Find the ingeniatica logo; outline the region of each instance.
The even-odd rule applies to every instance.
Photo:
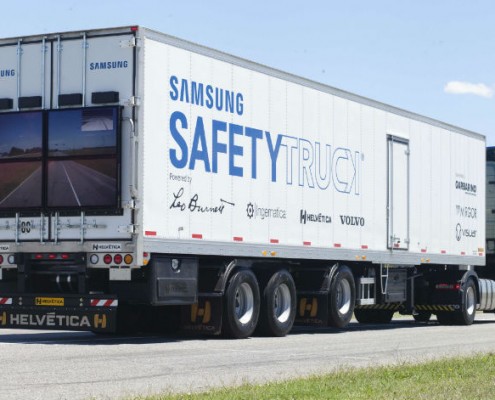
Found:
[[[273,218],[286,219],[287,215],[286,210],[277,207],[273,208],[260,207],[255,203],[248,202],[246,209],[246,212],[249,219],[253,219],[260,218],[263,220],[266,218]]]

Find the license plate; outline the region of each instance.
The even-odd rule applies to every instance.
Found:
[[[58,298],[40,297],[36,297],[35,300],[35,305],[38,306],[64,306],[64,298]]]

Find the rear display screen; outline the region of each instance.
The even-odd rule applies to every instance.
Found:
[[[48,155],[47,178],[47,207],[63,208],[70,207],[111,207],[116,205],[117,197],[117,122],[117,109],[113,108],[88,109],[55,111],[49,112],[48,125]]]
[[[120,109],[116,107],[99,107],[95,108],[71,109],[0,114],[0,210],[4,212],[12,210],[44,210],[49,211],[79,209],[117,209],[119,205],[119,133]]]
[[[27,112],[29,113],[5,114],[0,114],[0,209],[17,208],[37,208],[42,206],[42,147],[43,125],[43,116],[41,112]]]

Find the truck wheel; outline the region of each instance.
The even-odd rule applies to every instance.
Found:
[[[476,287],[475,283],[472,279],[468,279],[465,284],[463,293],[463,297],[462,301],[461,310],[453,313],[453,320],[454,324],[459,325],[470,325],[474,322],[476,311],[477,296],[476,291]]]
[[[366,324],[387,324],[391,322],[393,315],[395,311],[393,310],[382,310],[360,309],[355,309],[354,312],[355,317],[359,323]]]
[[[257,330],[260,335],[273,336],[281,337],[286,335],[292,328],[296,314],[296,293],[295,284],[291,275],[287,270],[280,270],[273,274],[269,280],[263,291],[261,306],[260,319]]]
[[[347,266],[339,266],[337,271],[332,280],[328,300],[328,305],[329,309],[328,316],[328,325],[338,328],[343,328],[348,325],[349,321],[351,320],[355,304],[355,286],[353,274]]]
[[[416,314],[413,314],[413,317],[416,322],[420,322],[425,323],[429,321],[431,317],[431,312],[421,311]]]
[[[225,336],[238,339],[247,337],[251,335],[256,327],[258,320],[260,308],[260,295],[258,283],[256,278],[252,271],[248,270],[239,270],[233,274],[229,281],[224,297],[223,332]]]

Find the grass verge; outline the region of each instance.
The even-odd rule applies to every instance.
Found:
[[[214,390],[206,393],[144,397],[139,399],[146,400],[182,400],[211,399],[220,400],[243,399],[361,399],[467,399],[495,399],[495,353],[473,357],[449,359],[414,365],[402,365],[365,369],[346,369],[331,374],[262,385],[244,385],[239,387]]]

